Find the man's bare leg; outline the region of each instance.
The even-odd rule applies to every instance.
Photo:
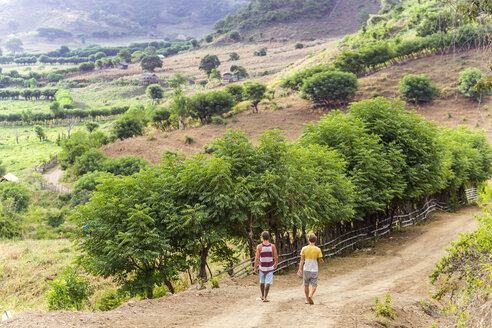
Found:
[[[266,284],[265,287],[264,297],[263,300],[264,302],[268,302],[268,299],[267,299],[270,286],[270,284]]]
[[[261,297],[262,301],[263,300],[265,299],[265,285],[264,283],[260,283]]]
[[[310,299],[311,297],[311,302],[313,297],[313,296],[317,288],[317,286],[311,286],[311,293],[309,297]]]
[[[305,286],[304,289],[306,298],[306,302],[309,303],[309,286]]]

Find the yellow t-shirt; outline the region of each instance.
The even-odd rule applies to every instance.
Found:
[[[304,266],[304,271],[314,272],[318,272],[318,258],[322,258],[322,254],[321,250],[317,246],[313,246],[309,245],[304,247],[303,248],[300,255],[305,257]]]

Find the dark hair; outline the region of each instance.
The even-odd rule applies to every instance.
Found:
[[[309,242],[314,243],[316,242],[317,238],[315,234],[314,233],[310,233],[308,238],[309,240]]]
[[[263,232],[262,232],[261,236],[263,240],[268,241],[270,237],[270,236],[269,232],[265,231]]]

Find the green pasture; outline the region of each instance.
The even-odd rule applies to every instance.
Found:
[[[47,136],[47,140],[40,142],[34,131],[34,126],[18,126],[14,127],[8,126],[0,126],[0,158],[7,171],[21,178],[27,178],[32,172],[35,165],[49,159],[62,149],[56,143],[57,136],[68,135],[68,127],[64,126],[48,127],[50,126],[43,126]],[[100,130],[109,130],[110,122],[100,123]],[[72,132],[85,129],[84,125],[81,124],[72,128]],[[15,137],[18,136],[18,144]]]
[[[145,87],[140,85],[136,86],[132,85],[120,86],[110,82],[98,82],[96,83],[92,83],[88,86],[83,88],[77,88],[69,89],[70,92],[74,101],[74,107],[84,109],[106,107],[121,105],[129,105],[133,103],[145,101],[149,100],[145,93]]]

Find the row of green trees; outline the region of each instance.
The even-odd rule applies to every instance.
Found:
[[[82,109],[64,109],[55,101],[51,106],[51,112],[34,112],[31,110],[25,110],[19,113],[0,114],[0,122],[22,122],[26,124],[39,123],[43,123],[57,119],[75,118],[80,119],[113,116],[122,114],[129,110],[129,106],[115,106],[104,108]]]
[[[173,281],[178,279],[179,273],[194,267],[202,279],[208,278],[206,266],[209,260],[228,265],[234,261],[238,251],[248,250],[253,256],[256,238],[262,230],[272,231],[275,238],[294,237],[303,231],[327,229],[341,222],[367,219],[390,208],[394,209],[420,200],[425,196],[446,190],[452,194],[469,184],[484,182],[489,178],[492,153],[484,134],[463,128],[457,130],[439,128],[412,112],[408,112],[400,101],[378,98],[351,104],[349,114],[334,112],[307,126],[299,140],[291,144],[277,131],[269,131],[260,137],[256,146],[239,131],[230,131],[212,143],[213,156],[198,155],[182,161],[172,155],[165,156],[161,165],[131,176],[117,177],[110,174],[102,176],[90,202],[78,208],[72,218],[76,225],[75,238],[77,246],[82,252],[79,260],[89,272],[107,277],[112,277],[130,294],[144,294],[152,298],[154,286],[166,285],[173,293]]]
[[[301,91],[301,97],[311,100],[315,103],[327,106],[335,102],[346,102],[349,97],[353,97],[358,88],[357,77],[352,73],[337,71],[332,67],[324,64],[320,64],[300,71],[282,80],[279,86],[296,91]],[[423,101],[432,101],[434,97],[438,96],[440,91],[438,87],[431,82],[430,77],[424,74],[408,74],[401,79],[399,83],[399,92],[402,98],[410,100],[416,103]],[[460,73],[459,82],[459,90],[467,97],[475,98],[477,101],[481,101],[483,96],[490,94],[490,88],[477,88],[477,83],[479,83],[482,77],[481,71],[475,68],[469,68]]]
[[[354,50],[348,49],[343,50],[336,58],[333,65],[336,69],[356,74],[360,74],[379,65],[384,65],[391,60],[402,60],[409,56],[420,53],[423,51],[436,51],[450,48],[453,49],[472,49],[477,47],[484,46],[490,43],[490,31],[492,26],[483,27],[471,25],[463,25],[457,29],[447,33],[443,32],[438,32],[425,37],[412,39],[396,42],[378,41],[365,44]]]
[[[193,120],[200,120],[201,124],[207,124],[211,123],[214,116],[220,117],[224,114],[231,111],[235,105],[244,100],[248,100],[254,113],[258,111],[258,106],[261,101],[267,97],[267,86],[258,82],[253,83],[249,82],[242,85],[236,84],[227,85],[224,91],[213,91],[201,93],[197,93],[188,98],[184,93],[181,87],[188,82],[184,76],[178,74],[169,80],[170,86],[174,88],[171,104],[166,108],[157,108],[150,118],[155,127],[162,129],[173,127],[177,129],[185,129],[186,121]],[[146,94],[154,101],[164,98],[164,90],[158,85],[151,85],[147,87]]]
[[[32,100],[33,98],[37,100],[41,99],[42,96],[46,100],[53,100],[58,89],[49,88],[45,89],[33,89],[29,88],[29,89],[16,90],[12,89],[0,89],[0,99],[4,100],[8,99],[15,100],[19,99],[19,97],[23,97],[26,100]]]

